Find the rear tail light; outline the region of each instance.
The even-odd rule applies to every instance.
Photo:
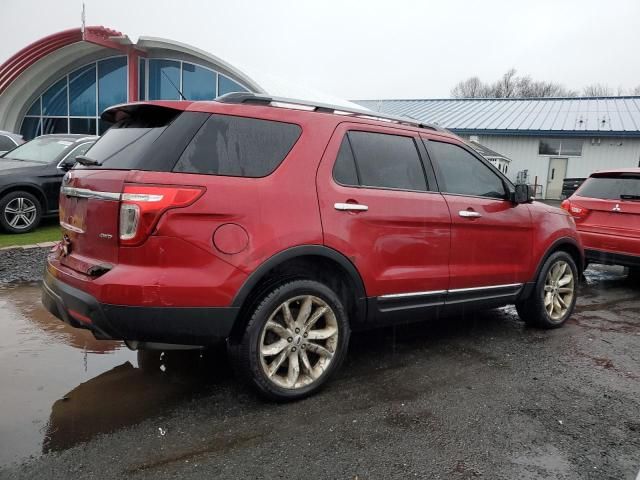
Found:
[[[578,205],[572,202],[568,198],[561,203],[561,207],[570,213],[574,218],[578,220],[582,220],[586,218],[590,211],[586,208]]]
[[[119,224],[119,236],[121,245],[129,246],[141,244],[153,231],[163,213],[170,209],[186,207],[194,203],[204,192],[204,188],[196,187],[158,186],[126,184],[121,197]]]

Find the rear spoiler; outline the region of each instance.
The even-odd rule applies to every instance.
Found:
[[[160,101],[158,102],[140,102],[121,104],[110,107],[103,111],[101,115],[101,119],[107,122],[114,123],[126,120],[141,120],[150,121],[155,124],[164,125],[174,118],[180,113],[188,108],[194,102],[188,101]]]

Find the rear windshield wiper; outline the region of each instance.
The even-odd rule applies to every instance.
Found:
[[[640,200],[640,195],[622,194],[621,196],[620,194],[620,199],[627,200]]]
[[[74,158],[79,163],[85,166],[100,166],[102,163],[98,161],[82,155],[80,155]]]

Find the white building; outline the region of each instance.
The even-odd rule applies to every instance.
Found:
[[[537,184],[537,196],[549,199],[560,198],[563,178],[584,178],[596,170],[640,166],[640,97],[621,97],[540,98],[518,99],[359,100],[355,102],[373,110],[398,115],[403,115],[442,126],[467,139],[472,139],[510,159],[507,175],[513,182],[528,172],[528,183]]]

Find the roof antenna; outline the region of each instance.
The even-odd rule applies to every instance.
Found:
[[[175,89],[179,94],[182,100],[186,100],[186,98],[178,87],[177,87],[166,73],[164,70],[161,70],[162,73],[169,82]]]
[[[82,38],[84,41],[85,37],[85,31],[86,17],[86,13],[85,4],[83,1],[82,5],[81,20],[81,30]]]

